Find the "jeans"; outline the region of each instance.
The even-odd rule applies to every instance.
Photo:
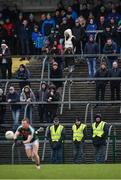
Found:
[[[28,106],[25,113],[25,118],[29,119],[31,125],[32,123],[32,108],[34,108],[30,105],[28,105]]]
[[[20,109],[14,110],[12,108],[12,112],[13,124],[13,128],[15,131],[18,125],[20,114]]]
[[[94,77],[94,76],[96,72],[96,58],[88,58],[87,61],[88,69],[88,73],[90,78]]]
[[[104,163],[105,161],[106,145],[105,147],[105,145],[101,145],[99,146],[95,146],[95,162],[98,163]]]
[[[55,148],[51,147],[51,162],[56,164],[57,163],[62,163],[63,161],[63,145],[62,143],[59,147]]]
[[[73,158],[75,164],[76,163],[84,163],[85,161],[84,154],[84,150],[83,152],[84,148],[84,143],[82,142],[74,142],[73,144],[73,148],[74,160]]]

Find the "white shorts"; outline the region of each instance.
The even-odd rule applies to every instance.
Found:
[[[25,149],[32,149],[34,145],[38,145],[39,143],[38,139],[30,143],[24,144],[25,145]]]

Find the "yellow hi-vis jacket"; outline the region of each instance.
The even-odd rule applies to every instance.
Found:
[[[55,132],[55,128],[53,124],[50,128],[51,139],[53,142],[56,141],[58,142],[61,137],[61,133],[64,127],[61,125],[58,126]]]
[[[93,138],[97,136],[100,137],[102,137],[104,133],[104,126],[106,122],[103,121],[102,120],[96,128],[96,122],[92,124],[93,134]]]
[[[75,141],[81,141],[84,136],[84,133],[83,132],[86,126],[85,124],[81,124],[79,128],[78,129],[75,123],[72,127],[73,135],[73,141],[77,140]]]

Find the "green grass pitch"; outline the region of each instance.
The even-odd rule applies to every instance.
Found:
[[[35,165],[0,165],[0,179],[121,179],[121,164],[96,164],[90,164],[82,165],[84,164],[78,165],[69,164],[59,165],[54,165],[48,164],[50,165],[41,165],[41,169],[40,170],[36,169]]]

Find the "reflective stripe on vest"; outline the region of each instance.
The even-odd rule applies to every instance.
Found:
[[[93,138],[97,136],[99,137],[103,137],[102,136],[104,133],[104,126],[106,122],[103,121],[102,120],[96,128],[96,122],[92,124],[93,132]]]
[[[72,126],[73,136],[73,141],[78,140],[76,141],[81,141],[84,135],[83,132],[86,126],[85,124],[81,124],[79,128],[77,130],[77,126],[75,124]]]
[[[61,125],[58,126],[55,132],[55,128],[53,124],[50,128],[51,136],[51,140],[54,141],[59,141],[59,140],[61,137],[61,133],[64,127]]]

